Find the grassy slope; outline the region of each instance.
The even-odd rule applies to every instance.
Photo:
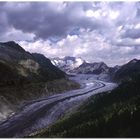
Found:
[[[133,81],[126,82],[122,84],[116,89],[114,90],[110,93],[102,93],[91,98],[83,105],[79,108],[78,112],[75,113],[70,115],[70,116],[59,121],[48,129],[44,129],[44,130],[35,136],[36,137],[68,137],[66,138],[75,137],[128,137],[140,137],[140,83],[140,76],[136,77],[138,78],[133,78]]]

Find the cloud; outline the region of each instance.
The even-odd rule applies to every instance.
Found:
[[[92,30],[96,30],[109,27],[108,24],[109,24],[108,20],[102,18],[106,17],[101,15],[100,15],[93,4],[84,2],[82,3],[78,2],[74,3],[75,2],[70,2],[54,3],[48,2],[42,3],[44,2],[18,3],[13,3],[9,2],[4,4],[3,5],[3,10],[7,18],[9,25],[16,29],[23,31],[21,32],[34,33],[36,36],[36,38],[48,39],[50,37],[63,37],[67,35],[69,33],[76,27],[85,28],[85,29],[89,28]],[[93,12],[93,15],[96,15],[91,18],[87,13],[89,13],[89,11]],[[96,18],[98,17],[100,16],[100,18]]]
[[[39,52],[44,54],[49,57],[55,57],[57,56],[62,57],[68,55],[75,56],[79,56],[90,61],[104,61],[111,65],[115,63],[121,64],[127,61],[133,57],[140,57],[138,56],[140,41],[140,23],[139,25],[140,17],[140,2],[8,2],[4,3],[0,2],[0,40],[4,41],[13,40],[18,41],[22,45],[29,51],[34,52]]]
[[[129,46],[121,46],[121,44],[117,46],[118,45],[111,46],[113,45],[108,42],[106,42],[105,38],[104,38],[98,33],[97,32],[83,29],[80,29],[80,34],[78,35],[68,35],[64,38],[56,43],[51,43],[53,42],[47,41],[39,40],[35,42],[29,43],[25,41],[21,41],[20,44],[22,46],[27,50],[31,52],[37,52],[42,53],[46,55],[46,57],[57,57],[72,56],[81,57],[86,60],[90,62],[96,62],[103,61],[112,66],[116,64],[122,64],[135,57],[140,58],[138,54],[138,51],[140,51],[136,45],[135,47]],[[140,40],[137,40],[138,43]]]
[[[47,3],[49,2],[41,3],[11,3],[9,2],[4,5],[5,14],[6,14],[9,25],[14,27],[16,29],[21,30],[24,32],[33,33],[37,36],[35,37],[38,38],[46,39],[51,36],[56,37],[56,36],[61,37],[66,36],[69,31],[78,26],[86,28],[93,27],[91,28],[96,28],[101,26],[101,23],[95,20],[95,21],[92,20],[87,17],[86,17],[84,9],[87,9],[84,7],[88,7],[86,3],[86,5],[78,3],[77,4],[69,3]]]

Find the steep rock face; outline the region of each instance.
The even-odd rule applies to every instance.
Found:
[[[116,81],[120,81],[131,80],[132,77],[140,73],[140,60],[134,59],[130,61],[126,64],[120,67],[119,70],[116,71],[113,77],[114,80]]]
[[[39,64],[42,68],[40,71],[40,72],[42,75],[46,75],[50,81],[53,77],[54,78],[57,79],[65,77],[65,73],[51,63],[51,61],[43,55],[41,54],[35,53],[31,54],[33,55],[35,59]]]
[[[104,62],[100,62],[90,63],[84,62],[84,63],[79,66],[79,67],[74,69],[71,71],[72,73],[83,74],[94,74],[98,75],[98,78],[99,80],[112,81],[115,74],[121,67],[119,66],[112,67],[108,67]]]
[[[77,68],[72,71],[76,73],[89,74],[100,74],[103,73],[101,74],[108,73],[109,72],[109,68],[106,64],[102,62],[96,63],[89,63],[85,62]]]

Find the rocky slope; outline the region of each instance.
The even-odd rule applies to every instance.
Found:
[[[127,63],[121,66],[116,65],[118,66],[111,67],[107,66],[104,62],[97,62],[89,63],[81,59],[78,61],[79,58],[71,57],[66,57],[62,59],[59,58],[55,59],[54,58],[52,62],[58,67],[65,71],[69,73],[82,74],[94,74],[98,75],[100,79],[111,80],[113,80],[115,82],[120,82],[124,80],[131,80],[131,77],[136,74],[140,73],[140,60],[134,59]],[[79,62],[81,63],[78,63]]]
[[[95,63],[97,62],[93,63],[89,63],[85,62],[84,63],[79,66],[79,67],[74,69],[73,72],[77,73],[88,74],[95,74],[108,73],[110,68],[103,62]]]
[[[108,81],[112,80],[112,78],[113,76],[120,67],[119,66],[111,67],[107,66],[104,62],[98,62],[90,63],[84,62],[84,63],[79,66],[79,67],[74,69],[71,71],[72,73],[83,74],[94,74],[98,75],[98,79]]]
[[[42,75],[50,80],[53,78],[57,79],[61,78],[65,76],[65,73],[51,63],[51,61],[43,55],[42,54],[34,53],[32,54],[34,58],[36,61],[37,62],[38,62],[42,69],[41,72]]]
[[[78,88],[79,85],[74,82],[69,80],[64,72],[60,70],[51,63],[51,61],[44,56],[40,54],[32,54],[28,52],[27,52],[20,46],[11,40],[10,42],[0,43],[0,120],[3,119],[13,112],[17,111],[18,108],[23,102],[51,94],[68,90],[76,88]]]
[[[108,67],[104,62],[100,62],[96,63],[97,62],[91,63],[89,63],[85,62],[78,67],[72,70],[71,72],[73,72],[79,74],[95,74],[99,75],[100,79],[104,79],[113,80],[115,82],[120,82],[128,80],[131,80],[133,76],[134,76],[140,73],[140,60],[134,59],[125,64],[121,66]]]
[[[131,80],[133,76],[134,76],[140,73],[140,60],[134,59],[125,64],[121,66],[115,65],[117,66],[111,67],[107,66],[104,62],[99,62],[89,63],[85,62],[80,65],[80,66],[76,68],[71,71],[72,72],[79,74],[96,74],[100,76],[98,77],[105,78],[106,76],[106,79],[113,80],[115,82],[120,82],[128,80]]]
[[[31,53],[25,51],[24,49],[14,42],[8,42],[6,43],[0,43],[0,69],[0,83],[1,85],[6,84],[14,84],[22,82],[33,82],[44,81],[53,80],[59,78],[63,78],[65,77],[65,73],[61,71],[50,63],[50,61],[46,59],[43,61],[46,61],[46,68],[44,68],[42,64],[40,64],[35,56],[37,55],[29,54]]]

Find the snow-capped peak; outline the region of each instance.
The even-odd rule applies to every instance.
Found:
[[[52,64],[58,67],[62,70],[66,72],[68,72],[80,66],[84,61],[82,58],[78,57],[79,58],[68,56],[63,57],[65,58],[57,58],[59,57],[55,58],[52,58],[51,60]]]

